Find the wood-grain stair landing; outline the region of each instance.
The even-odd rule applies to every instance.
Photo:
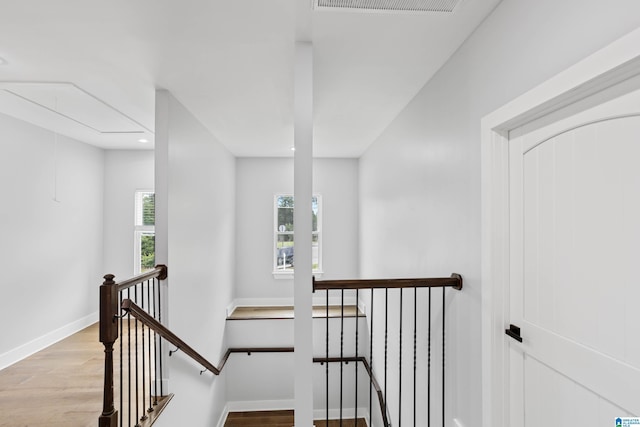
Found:
[[[242,412],[230,412],[223,427],[293,427],[294,421],[294,414],[292,410],[282,410],[278,411],[264,411]],[[317,420],[313,422],[315,427],[340,427],[340,420],[330,420],[327,424],[325,420]],[[367,427],[365,419],[361,418],[355,424],[353,419],[342,421],[342,427]]]

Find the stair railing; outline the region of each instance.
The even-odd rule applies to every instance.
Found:
[[[313,360],[325,364],[325,398],[326,402],[325,425],[329,425],[330,387],[329,363],[340,363],[338,390],[332,392],[339,395],[339,420],[341,426],[343,421],[343,398],[344,392],[343,371],[347,363],[355,360],[354,425],[358,423],[358,364],[363,364],[369,376],[368,398],[369,408],[369,426],[375,426],[373,407],[373,392],[377,394],[380,413],[379,422],[383,427],[389,427],[393,422],[389,412],[387,388],[391,381],[397,381],[396,387],[398,395],[394,396],[397,410],[394,419],[398,426],[402,425],[403,407],[407,406],[403,390],[409,390],[409,403],[412,407],[412,420],[405,420],[405,425],[432,425],[432,375],[433,341],[436,333],[432,326],[432,288],[441,288],[442,309],[440,319],[442,323],[441,336],[441,418],[443,427],[445,423],[445,320],[446,300],[445,287],[462,290],[463,280],[459,273],[447,278],[362,280],[335,280],[313,281],[313,291],[326,290],[327,317],[325,357]],[[365,300],[368,306],[369,342],[369,354],[359,354],[360,331],[358,325],[359,310],[356,310],[355,337],[355,355],[345,355],[344,332],[344,292],[349,290],[355,290],[355,301]],[[330,293],[338,293],[341,303],[339,356],[330,357],[329,316],[329,305]],[[392,332],[397,332],[395,352],[399,355],[396,361],[389,360],[389,346],[395,344],[390,341],[389,308],[391,295],[398,301],[397,309],[391,312],[397,317]],[[426,402],[417,402],[418,359],[426,361],[426,367],[419,367],[426,370],[426,390]],[[419,299],[427,306],[425,331],[419,331],[418,316]],[[412,373],[403,372],[403,349],[413,353]],[[383,346],[383,360],[374,362],[374,345]],[[405,320],[410,320],[410,337],[407,341],[403,329]],[[376,320],[379,302],[383,305],[383,323]],[[374,375],[374,371],[383,379],[381,388]],[[412,384],[402,384],[406,376],[412,377]],[[396,364],[393,375],[389,375],[391,362]],[[379,323],[383,324],[383,332],[377,329]],[[413,304],[404,303],[404,298]],[[419,413],[423,408],[426,413]]]
[[[100,341],[104,344],[105,358],[103,409],[99,419],[99,427],[144,427],[152,425],[174,395],[166,392],[163,376],[163,340],[175,346],[175,350],[169,351],[169,356],[179,351],[190,357],[204,368],[199,374],[209,371],[215,375],[220,374],[231,354],[240,353],[270,353],[293,352],[293,347],[245,348],[228,348],[217,367],[162,324],[161,296],[160,281],[167,279],[167,266],[160,265],[149,271],[119,283],[114,281],[114,276],[110,274],[104,276],[104,281],[100,288]]]
[[[162,321],[161,281],[167,278],[167,266],[159,265],[153,269],[125,281],[116,283],[114,275],[108,274],[104,276],[104,281],[100,288],[100,341],[104,344],[105,359],[103,405],[103,411],[99,418],[99,427],[136,426],[151,425],[172,396],[164,391],[163,376],[162,341],[155,332],[121,311],[122,302],[126,299],[135,301],[158,322]],[[116,399],[120,410],[116,410]]]

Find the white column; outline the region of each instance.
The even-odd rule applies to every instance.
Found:
[[[313,365],[312,342],[312,208],[312,154],[313,138],[312,105],[313,96],[312,85],[312,44],[307,42],[298,42],[295,47],[294,94],[294,139],[295,145],[294,168],[294,191],[295,209],[294,213],[295,247],[294,296],[295,396],[295,427],[311,427],[313,423],[313,398],[312,369]]]
[[[154,149],[155,159],[155,243],[156,247],[155,252],[155,259],[157,264],[168,264],[168,258],[168,162],[169,140],[168,132],[169,112],[169,93],[165,90],[156,90],[155,115],[155,147]]]
[[[169,101],[170,94],[165,90],[156,90],[155,111],[155,130],[154,147],[155,165],[154,169],[155,179],[154,187],[155,199],[155,263],[167,265],[170,272],[168,253],[168,229],[169,217],[168,194],[169,159]],[[162,321],[163,325],[169,325],[168,299],[169,295],[168,288],[170,273],[168,278],[160,282]],[[162,391],[168,394],[169,386],[169,364],[165,363],[163,370]],[[168,347],[164,346],[164,360],[168,360]],[[154,389],[160,390],[160,384],[154,384]]]

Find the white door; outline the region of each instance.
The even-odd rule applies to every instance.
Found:
[[[615,426],[614,417],[640,416],[640,90],[550,124],[533,123],[511,132],[509,137],[510,249],[510,322],[521,329],[522,343],[505,335],[510,342],[510,427],[578,426],[585,427]]]

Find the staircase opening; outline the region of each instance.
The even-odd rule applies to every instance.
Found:
[[[324,324],[324,347],[312,360],[322,371],[322,399],[316,399],[314,422],[315,427],[387,427],[404,422],[407,426],[445,425],[445,396],[446,288],[462,290],[462,277],[455,273],[450,278],[312,281],[314,292],[324,292],[325,304],[314,309],[314,320]],[[117,284],[112,275],[107,275],[100,289],[100,339],[105,349],[105,367],[103,411],[99,418],[99,427],[137,426],[151,426],[172,398],[164,389],[162,348],[172,348],[168,356],[178,352],[192,358],[204,368],[200,373],[209,372],[218,376],[233,353],[293,353],[293,347],[230,347],[216,367],[162,324],[159,283],[167,277],[167,266],[158,266],[153,270]],[[292,427],[293,411],[229,412],[224,426],[257,426]],[[292,319],[293,308],[241,308],[230,315],[228,320]],[[357,301],[354,306],[344,301]],[[341,301],[337,306],[329,301]]]

